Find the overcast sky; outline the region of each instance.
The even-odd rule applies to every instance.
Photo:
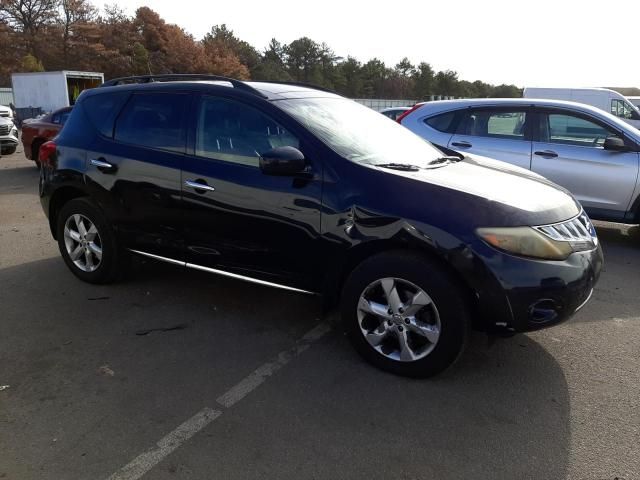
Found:
[[[451,69],[459,72],[461,79],[485,81],[491,83],[513,83],[519,86],[592,86],[640,87],[640,0],[611,0],[604,2],[569,0],[530,0],[526,2],[514,0],[459,0],[439,1],[389,0],[381,1],[327,0],[316,2],[300,0],[115,0],[128,13],[133,14],[137,7],[145,5],[158,12],[167,22],[178,24],[199,39],[214,25],[224,23],[243,39],[261,51],[273,36],[285,44],[302,36],[307,36],[318,42],[327,42],[340,57],[350,55],[364,61],[376,56],[392,67],[405,55],[414,63],[427,60],[436,69]]]

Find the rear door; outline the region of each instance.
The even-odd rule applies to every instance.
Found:
[[[205,268],[218,270],[265,281],[310,290],[317,288],[323,261],[319,253],[322,164],[303,139],[303,132],[297,133],[273,107],[267,111],[231,97],[205,95],[196,100],[192,121],[194,137],[190,142],[190,153],[185,159],[182,176],[183,219],[185,228],[185,249],[187,262]],[[260,155],[274,147],[290,146],[300,149],[307,159],[308,171],[300,176],[277,176],[263,174],[259,166]]]
[[[191,95],[187,93],[155,91],[151,93],[136,92],[129,96],[127,92],[113,94],[113,106],[100,103],[106,95],[98,95],[87,98],[82,106],[89,111],[102,135],[97,138],[87,156],[87,175],[95,187],[95,195],[113,223],[121,240],[127,247],[147,253],[175,259],[183,259],[183,248],[180,213],[180,184],[181,166],[186,146],[186,116]]]
[[[639,160],[637,152],[624,152],[608,151],[603,148],[604,140],[611,135],[623,136],[616,128],[602,122],[597,118],[560,109],[540,109],[536,126],[536,136],[533,146],[532,170],[566,188],[573,193],[586,209],[593,213],[600,213],[607,217],[623,216],[629,206],[638,175],[638,164]]]
[[[479,155],[503,161],[528,169],[531,163],[531,156],[530,109],[526,107],[492,107],[470,109],[465,112],[458,126],[455,134],[451,137],[448,147],[457,151]]]

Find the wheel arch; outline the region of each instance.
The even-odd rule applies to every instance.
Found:
[[[468,302],[471,309],[475,308],[477,301],[477,297],[473,288],[455,268],[443,258],[443,254],[439,253],[435,248],[425,244],[421,245],[397,239],[387,239],[383,240],[374,240],[357,245],[348,250],[339,268],[335,269],[328,277],[324,290],[327,306],[332,307],[338,304],[344,284],[351,273],[364,261],[378,254],[393,251],[409,252],[429,259],[449,274],[454,281],[460,288],[464,298]]]
[[[49,205],[49,224],[52,235],[57,241],[57,236],[56,227],[59,213],[64,205],[73,199],[88,196],[88,194],[79,188],[71,186],[63,186],[56,189],[51,198]]]

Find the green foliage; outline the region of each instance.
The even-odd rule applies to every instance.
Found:
[[[40,72],[44,71],[44,67],[41,61],[31,54],[26,54],[22,59],[21,67],[23,72]]]

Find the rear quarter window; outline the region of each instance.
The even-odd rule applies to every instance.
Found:
[[[455,112],[448,112],[442,114],[436,115],[429,118],[425,119],[425,123],[436,130],[445,133],[454,133],[454,121],[456,116]]]
[[[82,106],[89,120],[96,129],[104,136],[109,138],[113,138],[114,126],[115,120],[129,96],[129,92],[124,91],[122,92],[112,92],[94,95],[88,97],[83,100]]]

